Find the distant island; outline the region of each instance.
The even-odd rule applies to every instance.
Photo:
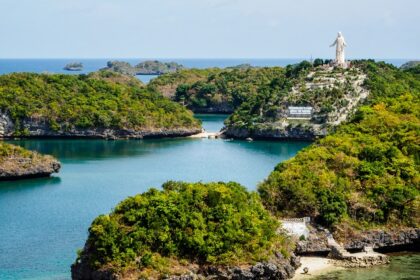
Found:
[[[73,62],[75,63],[70,63],[66,65],[63,69],[69,71],[82,71],[83,69],[83,64],[79,62]]]
[[[400,68],[404,70],[405,70],[416,67],[416,66],[420,65],[420,61],[416,60],[418,61],[409,61],[403,64],[403,66],[402,64]]]
[[[145,61],[133,66],[130,63],[122,61],[109,61],[106,68],[101,70],[106,70],[115,72],[126,75],[161,75],[167,73],[171,73],[185,68],[184,66],[175,62],[162,62],[155,60],[148,60],[150,61]]]

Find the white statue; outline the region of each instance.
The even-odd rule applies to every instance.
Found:
[[[338,35],[336,39],[332,45],[330,47],[336,46],[336,59],[335,61],[336,65],[343,67],[346,67],[345,54],[345,53],[344,49],[347,45],[343,36],[341,32],[338,32]]]

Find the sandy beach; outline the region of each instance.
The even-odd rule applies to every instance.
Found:
[[[295,275],[292,279],[310,279],[315,276],[316,276],[335,270],[343,269],[345,268],[338,267],[331,263],[329,259],[321,257],[301,257],[301,261],[302,265],[297,269]],[[309,270],[307,274],[303,274],[303,270],[306,266]]]

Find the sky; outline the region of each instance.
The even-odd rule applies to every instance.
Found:
[[[420,0],[196,0],[0,0],[0,58],[286,58],[333,57],[334,49],[328,47],[334,40],[338,31],[342,32],[348,44],[346,51],[349,58],[399,58],[420,59]]]

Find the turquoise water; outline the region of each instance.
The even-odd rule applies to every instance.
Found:
[[[420,254],[415,254],[407,253],[402,255],[391,256],[391,261],[390,265],[374,267],[366,269],[351,269],[340,271],[334,272],[314,278],[314,279],[319,280],[386,280],[411,280],[420,279]]]
[[[51,178],[35,179],[11,182],[0,182],[0,279],[70,279],[70,266],[76,256],[76,250],[82,247],[87,236],[87,230],[91,222],[97,215],[108,212],[120,201],[127,197],[147,190],[152,186],[158,187],[167,180],[204,181],[237,181],[254,191],[257,183],[264,179],[277,163],[291,157],[309,143],[305,142],[236,141],[199,139],[123,140],[119,141],[91,140],[54,140],[25,140],[12,142],[27,148],[56,156],[62,163],[62,171]],[[221,115],[215,116],[203,115],[203,126],[210,131],[217,131],[222,127],[225,116]]]

